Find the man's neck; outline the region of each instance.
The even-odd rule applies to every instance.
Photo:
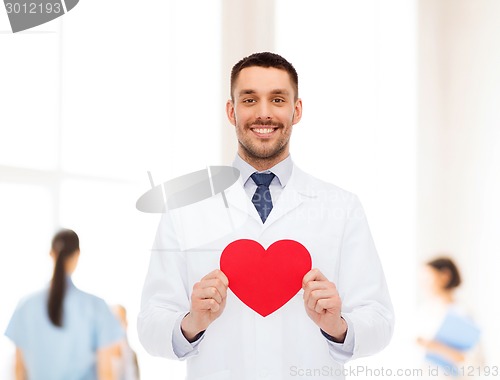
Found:
[[[272,158],[265,158],[249,157],[240,151],[239,150],[238,154],[243,160],[249,164],[259,172],[271,169],[273,167],[288,157],[288,151],[286,154],[277,156]]]

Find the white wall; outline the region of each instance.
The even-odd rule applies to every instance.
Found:
[[[500,305],[494,291],[500,288],[500,280],[498,275],[500,244],[500,174],[500,25],[498,21],[500,2],[493,0],[421,0],[419,10],[419,61],[418,208],[418,257],[423,261],[442,251],[452,254],[460,264],[464,277],[462,296],[472,308],[483,329],[483,340],[487,363],[498,364],[500,328],[497,321]]]

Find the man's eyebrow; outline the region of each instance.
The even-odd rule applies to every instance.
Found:
[[[243,90],[239,91],[239,96],[253,94],[257,93],[256,92],[256,91],[251,89],[241,89]]]
[[[256,91],[252,89],[241,89],[243,90],[239,91],[239,96],[246,95],[251,95],[256,93]],[[285,89],[275,89],[270,91],[271,94],[277,94],[288,95],[289,93],[289,91]]]
[[[279,94],[288,95],[289,93],[289,91],[285,89],[276,89],[271,91],[272,94]]]

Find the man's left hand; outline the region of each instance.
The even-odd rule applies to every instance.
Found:
[[[303,277],[302,286],[304,290],[304,296],[303,296],[305,308],[308,315],[323,331],[334,338],[336,342],[340,343],[344,342],[345,337],[347,333],[347,324],[341,316],[341,310],[342,302],[336,287],[334,283],[329,281],[318,269],[312,269]]]

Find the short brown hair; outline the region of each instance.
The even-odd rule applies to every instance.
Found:
[[[447,289],[452,289],[458,287],[462,282],[459,270],[455,263],[450,258],[446,257],[439,257],[426,263],[427,265],[440,272],[447,272],[451,275],[448,282],[444,288]]]
[[[242,59],[234,65],[231,71],[231,98],[233,98],[233,92],[235,83],[240,73],[244,68],[256,66],[267,68],[271,67],[284,70],[289,74],[295,94],[295,99],[298,99],[298,75],[293,65],[280,55],[269,52],[262,52],[260,53],[255,53]]]

